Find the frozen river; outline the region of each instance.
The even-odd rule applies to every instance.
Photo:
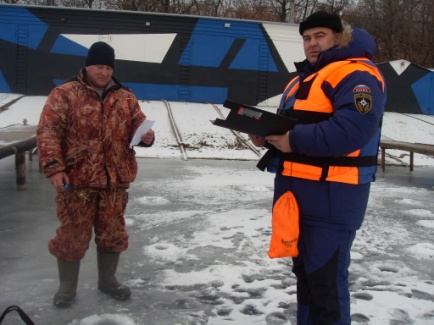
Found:
[[[158,325],[229,324],[233,325],[258,324],[295,324],[295,279],[291,272],[291,259],[269,259],[266,254],[270,237],[270,217],[273,182],[273,176],[256,170],[254,161],[194,160],[139,158],[139,176],[131,188],[126,217],[131,246],[121,257],[117,277],[131,287],[132,299],[120,303],[98,292],[95,246],[93,242],[82,263],[76,301],[70,309],[58,309],[52,306],[52,298],[58,286],[56,260],[47,250],[47,243],[53,236],[58,223],[55,214],[54,191],[38,168],[37,157],[27,165],[27,191],[15,191],[15,177],[13,156],[0,160],[0,207],[1,211],[0,246],[0,312],[10,305],[20,305],[37,325]],[[411,174],[406,167],[387,167],[385,173],[380,171],[373,186],[366,220],[354,243],[350,272],[353,324],[401,324],[428,325],[434,322],[434,168],[417,168]],[[10,313],[2,324],[23,324],[15,313]]]

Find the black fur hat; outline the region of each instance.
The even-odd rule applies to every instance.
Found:
[[[333,14],[322,11],[318,11],[307,17],[305,21],[301,22],[299,28],[299,33],[303,36],[304,31],[311,28],[318,27],[326,27],[331,29],[338,33],[343,31],[343,26],[340,18],[337,14]]]

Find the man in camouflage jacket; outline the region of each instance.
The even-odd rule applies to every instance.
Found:
[[[99,276],[98,289],[117,299],[127,299],[131,293],[129,288],[118,282],[115,276],[120,253],[128,248],[128,235],[125,228],[124,214],[128,198],[127,188],[137,175],[137,164],[134,151],[130,146],[130,142],[136,130],[146,118],[140,107],[135,95],[127,88],[123,86],[112,76],[115,57],[113,48],[102,42],[96,42],[89,50],[85,66],[77,77],[56,87],[49,95],[42,111],[37,131],[38,154],[43,171],[57,192],[56,202],[58,219],[61,223],[54,238],[49,242],[49,251],[57,258],[59,271],[60,287],[53,300],[54,305],[61,307],[68,307],[75,297],[80,263],[88,248],[94,228],[97,251]],[[154,131],[150,130],[142,135],[140,145],[151,146],[154,141]]]

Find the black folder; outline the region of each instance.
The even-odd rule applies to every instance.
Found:
[[[221,119],[217,119],[211,122],[215,125],[244,133],[251,134],[261,137],[265,137],[269,135],[280,135],[284,134],[295,126],[296,120],[285,116],[279,115],[250,106],[226,100],[223,105],[225,107],[231,110],[229,114],[225,120]]]

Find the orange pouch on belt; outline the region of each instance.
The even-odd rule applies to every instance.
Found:
[[[294,257],[298,256],[299,220],[299,210],[297,202],[292,192],[288,191],[281,196],[274,205],[272,215],[272,232],[269,251],[268,252],[268,257],[273,258]]]

